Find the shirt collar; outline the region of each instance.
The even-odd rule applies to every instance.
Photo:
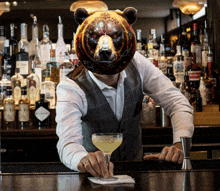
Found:
[[[95,77],[93,73],[90,71],[88,71],[89,74],[92,79],[98,86],[101,90],[106,89],[104,88],[111,89],[115,89],[112,87],[107,85]],[[120,72],[118,83],[118,84],[122,84],[124,81],[124,80],[127,76],[125,70],[121,71],[123,72]]]

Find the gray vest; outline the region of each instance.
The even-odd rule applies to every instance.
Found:
[[[119,161],[138,160],[142,158],[141,135],[140,126],[141,114],[143,95],[141,79],[139,74],[132,62],[125,69],[127,76],[124,82],[124,107],[121,121],[118,121],[108,102],[95,82],[91,78],[87,72],[83,75],[76,79],[75,81],[85,93],[87,98],[88,106],[87,114],[82,118],[82,125],[83,145],[88,152],[94,152],[98,150],[93,144],[91,140],[92,133],[110,133],[119,132],[123,134],[123,141],[120,147],[115,150],[112,154],[111,159],[113,161]]]

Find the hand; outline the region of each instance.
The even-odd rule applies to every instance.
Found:
[[[154,155],[146,155],[144,156],[144,160],[156,160],[163,161],[172,162],[180,164],[182,164],[183,160],[183,153],[181,145],[181,143],[175,143],[175,144],[169,147],[164,147],[161,153]]]
[[[82,172],[88,172],[92,174],[92,175],[96,177],[103,176],[104,178],[108,178],[113,176],[113,170],[114,166],[112,162],[109,163],[109,169],[107,169],[107,166],[106,161],[102,152],[100,151],[99,151],[92,153],[88,153],[88,155],[84,157],[80,160],[80,162],[77,166],[78,170]]]

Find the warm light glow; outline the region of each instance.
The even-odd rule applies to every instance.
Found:
[[[107,5],[103,2],[98,0],[81,0],[74,2],[70,7],[70,11],[73,11],[73,13],[76,9],[82,7],[80,8],[85,8],[88,12],[91,11],[98,11],[96,10],[103,11],[107,11],[108,9]]]
[[[5,12],[9,12],[10,10],[10,3],[8,2],[0,2],[0,16]]]
[[[204,4],[194,3],[182,3],[179,5],[179,9],[185,14],[189,15],[193,15],[197,13],[198,12],[203,8]]]

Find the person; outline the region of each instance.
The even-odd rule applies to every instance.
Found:
[[[85,54],[84,45],[79,43],[87,42],[87,47],[90,41],[98,43],[95,53],[96,61],[85,61],[75,70],[63,78],[57,87],[57,92],[56,119],[57,125],[56,132],[59,138],[57,145],[60,160],[69,168],[76,171],[88,172],[95,176],[102,176],[106,178],[113,175],[114,164],[111,162],[108,169],[107,168],[103,154],[91,143],[91,134],[96,133],[119,132],[123,133],[123,143],[112,153],[111,160],[115,161],[150,160],[154,159],[170,161],[177,163],[182,163],[183,157],[180,140],[181,136],[192,137],[194,132],[193,117],[193,108],[185,97],[160,70],[156,67],[146,58],[137,52],[133,46],[135,42],[134,34],[130,26],[136,19],[136,10],[132,8],[128,8],[122,13],[128,21],[128,27],[121,28],[117,25],[116,29],[122,31],[126,29],[129,30],[125,35],[129,34],[131,40],[129,43],[130,50],[125,50],[120,57],[111,54],[119,52],[113,49],[118,46],[112,46],[111,42],[116,42],[104,33],[100,35],[99,40],[94,39],[96,36],[91,32],[87,33],[87,23],[90,31],[92,27],[90,23],[100,23],[96,20],[96,22],[91,21],[92,18],[98,18],[102,23],[105,18],[115,17],[122,20],[121,16],[115,16],[115,13],[110,12],[109,17],[105,17],[108,13],[103,13],[99,12],[91,18],[88,14],[85,9],[76,10],[74,14],[78,15],[82,18],[76,20],[80,25],[83,21],[83,28],[79,28],[77,38],[77,42],[76,51],[80,52],[79,58],[82,62],[90,57],[88,56],[92,51]],[[163,148],[161,153],[154,155],[147,155],[143,157],[141,145],[141,134],[140,125],[143,96],[144,93],[151,97],[158,104],[165,109],[166,114],[170,116],[173,129],[173,146],[168,146]],[[113,65],[114,56],[122,60],[118,64]],[[118,36],[116,40],[125,43],[125,38]],[[113,26],[114,23],[119,23],[121,22],[108,23],[108,26]],[[83,37],[82,33],[87,34],[83,39],[78,39]],[[88,22],[81,20],[88,17]],[[98,30],[96,25],[93,30]],[[122,36],[124,34],[116,33]],[[113,47],[112,51],[108,50]],[[104,25],[97,25],[101,27]]]

